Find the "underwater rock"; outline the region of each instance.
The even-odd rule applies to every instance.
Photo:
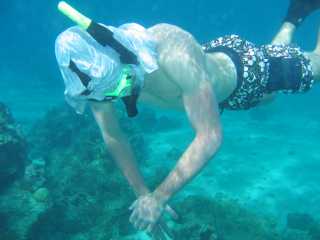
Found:
[[[33,197],[31,192],[21,188],[22,178],[27,160],[27,144],[8,109],[4,104],[0,103],[0,189],[4,190],[0,196],[0,239],[9,240],[24,240],[28,230],[37,219],[40,213],[44,212],[49,204],[49,202],[43,203],[37,202]]]
[[[315,224],[315,220],[308,214],[302,213],[291,213],[287,215],[287,227],[293,229],[305,231],[309,231],[311,227]]]
[[[42,159],[34,159],[36,160],[32,160],[30,164],[26,167],[24,177],[22,183],[25,189],[29,189],[30,191],[34,191],[42,187],[44,184],[46,180],[45,175],[45,170],[46,164],[44,160]]]
[[[93,159],[99,155],[102,157],[111,158],[107,150],[98,127],[91,113],[80,115],[76,114],[71,108],[65,105],[61,105],[53,108],[47,112],[45,116],[35,123],[28,136],[28,139],[30,143],[30,155],[36,158],[43,158],[49,165],[48,157],[52,152],[65,151],[69,148],[71,152],[77,152],[77,157],[84,160]],[[142,117],[140,121],[135,121],[128,119],[125,112],[119,110],[118,114],[121,127],[123,128],[133,146],[133,150],[140,149],[134,153],[136,153],[138,161],[142,163],[145,161],[148,156],[148,147],[144,140],[144,135],[146,126]]]
[[[287,229],[285,232],[283,239],[284,240],[316,240],[314,239],[310,236],[308,232],[297,230],[291,229]]]
[[[57,107],[47,113],[45,117],[37,122],[29,134],[29,138],[31,142],[31,154],[34,159],[41,158],[46,170],[37,175],[39,167],[32,164],[28,166],[29,180],[33,179],[37,182],[43,182],[37,180],[37,176],[42,176],[46,180],[42,184],[50,193],[50,199],[52,206],[46,211],[41,214],[28,230],[29,239],[53,239],[77,239],[76,236],[81,236],[85,239],[119,239],[133,231],[133,227],[129,224],[129,214],[128,207],[134,200],[133,193],[126,181],[114,164],[107,150],[97,126],[91,115],[77,115],[65,107]],[[143,149],[144,141],[134,130],[129,136],[137,148]],[[40,190],[41,197],[44,190]],[[37,199],[38,190],[35,194]]]
[[[0,191],[7,187],[19,177],[23,175],[25,164],[27,157],[27,153],[26,142],[22,136],[22,135],[15,123],[11,114],[8,108],[2,103],[0,103]]]
[[[289,213],[287,216],[287,228],[291,230],[294,230],[304,232],[309,236],[311,240],[319,240],[320,238],[320,223],[314,219],[314,217],[309,214],[303,213]]]
[[[78,115],[74,113],[72,109],[69,108],[64,105],[55,107],[48,111],[43,118],[36,122],[30,132],[28,136],[28,140],[30,141],[30,146],[31,154],[37,158],[45,158],[47,153],[57,150],[61,149],[65,149],[73,145],[76,138],[83,129],[87,129],[90,123],[87,115]]]
[[[5,220],[4,226],[0,226],[0,235],[0,239],[24,240],[28,239],[27,236],[29,230],[32,226],[37,220],[42,213],[46,212],[50,205],[50,201],[44,202],[39,202],[34,199],[31,192],[20,189],[18,185],[15,184],[6,191],[6,194],[0,195],[0,225],[3,220]]]
[[[262,240],[282,240],[277,232],[276,226],[272,220],[262,217],[256,215],[244,208],[237,202],[219,197],[215,198],[209,198],[197,196],[190,196],[178,204],[177,211],[181,218],[178,226],[174,228],[174,239],[197,240],[245,240],[249,239]]]
[[[39,202],[47,202],[49,198],[49,192],[47,188],[40,188],[34,192],[33,195],[34,199],[38,201]]]

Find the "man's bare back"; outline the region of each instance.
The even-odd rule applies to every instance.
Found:
[[[207,76],[205,81],[208,81],[214,90],[218,100],[222,100],[230,94],[236,85],[236,72],[235,67],[231,59],[226,55],[222,53],[211,54],[209,55],[204,53],[200,44],[195,40],[191,34],[174,25],[164,24],[158,24],[148,29],[148,31],[153,36],[157,43],[157,50],[159,55],[158,62],[160,67],[157,71],[145,76],[145,83],[140,96],[139,100],[145,103],[164,108],[173,108],[177,110],[183,110],[182,95],[182,89],[190,87],[197,83],[192,83],[188,77],[181,78],[181,74],[188,76],[192,76],[200,67]],[[194,59],[188,66],[188,58]],[[179,69],[183,69],[185,73],[179,73]],[[174,63],[175,67],[171,67]],[[194,78],[195,82],[198,79]]]

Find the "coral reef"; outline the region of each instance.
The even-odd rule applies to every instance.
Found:
[[[23,174],[24,168],[27,157],[26,151],[26,143],[19,129],[15,123],[11,114],[8,108],[2,103],[0,103],[0,190],[4,189],[20,176],[24,175]]]
[[[316,240],[320,239],[320,223],[317,221],[310,215],[306,213],[291,213],[287,215],[287,223],[288,235],[297,236],[302,235],[298,238],[291,238],[294,240],[294,239],[305,240],[303,239],[310,240]]]
[[[31,192],[24,189],[22,187],[25,166],[27,163],[27,144],[8,109],[4,104],[0,103],[0,189],[3,190],[0,195],[0,225],[1,239],[8,240],[16,240],[25,239],[28,230],[37,219],[40,213],[44,212],[50,202],[40,203],[34,199]]]
[[[49,194],[50,194],[47,188],[40,188],[36,190],[33,194],[33,198],[39,202],[47,202],[49,199]]]
[[[123,177],[115,166],[103,142],[98,129],[91,115],[77,115],[64,106],[53,108],[35,124],[28,135],[30,160],[26,168],[24,178],[16,182],[0,199],[0,223],[1,239],[10,240],[36,240],[41,239],[54,240],[59,239],[82,240],[95,239],[99,240],[110,239],[144,239],[141,234],[137,234],[128,220],[130,214],[128,207],[135,198],[131,190]],[[264,216],[260,216],[248,210],[235,200],[229,199],[223,195],[218,195],[213,198],[198,196],[191,196],[175,200],[172,204],[181,218],[176,222],[169,221],[169,226],[172,228],[174,239],[195,240],[319,240],[319,224],[312,217],[305,214],[289,214],[286,228],[280,231],[275,221]],[[120,122],[137,152],[139,164],[146,167],[146,160],[150,157],[145,132],[150,133],[169,130],[178,126],[176,122],[157,115],[146,109],[146,114],[137,121],[128,120],[120,111]],[[167,175],[166,168],[158,169],[156,176],[147,181],[154,187]],[[163,159],[177,159],[182,153],[181,149],[172,146],[167,153],[162,155]],[[161,119],[160,125],[155,126],[153,123]]]
[[[273,220],[255,215],[243,207],[238,202],[226,198],[222,196],[217,196],[214,198],[209,198],[197,196],[190,196],[178,204],[178,212],[181,216],[181,220],[175,229],[174,234],[176,239],[201,240],[245,240],[249,239],[256,240],[279,240],[281,239],[277,231],[275,222]]]
[[[28,189],[32,191],[35,191],[40,188],[45,184],[46,180],[45,173],[46,175],[46,164],[44,160],[42,159],[33,159],[30,164],[26,167],[24,177],[22,183],[24,187],[24,188]]]
[[[0,196],[0,221],[1,239],[6,240],[25,240],[29,230],[38,219],[40,215],[44,212],[49,208],[51,203],[49,201],[45,202],[40,202],[35,199],[30,191],[27,191],[20,188],[19,184],[10,187],[6,192],[6,193]]]
[[[133,194],[124,179],[114,165],[106,148],[96,124],[91,115],[76,115],[69,109],[62,106],[51,110],[43,119],[36,123],[30,134],[31,148],[31,156],[44,159],[45,163],[45,187],[49,190],[52,203],[50,209],[39,216],[37,220],[28,231],[28,239],[76,239],[80,236],[85,239],[118,239],[134,231],[128,222],[129,214],[127,207],[134,199]],[[127,125],[126,129],[132,143],[139,149],[144,149],[143,138],[136,133],[137,126]]]
[[[52,109],[40,120],[35,123],[28,136],[28,138],[30,145],[30,155],[34,158],[41,158],[45,160],[47,165],[51,163],[48,160],[48,156],[61,152],[76,152],[76,156],[86,161],[86,159],[94,159],[94,157],[110,157],[106,150],[96,123],[91,114],[78,115],[74,113],[74,111],[65,105],[61,105]],[[137,121],[132,120],[127,118],[124,112],[119,112],[119,119],[121,124],[128,136],[131,143],[137,151],[137,159],[140,161],[144,161],[148,155],[147,144],[144,143],[143,134],[146,131],[153,131]],[[146,115],[152,119],[151,114]],[[94,156],[97,154],[102,156]]]

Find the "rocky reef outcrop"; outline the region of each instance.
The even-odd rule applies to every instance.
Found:
[[[5,189],[7,187],[19,177],[23,175],[25,164],[26,164],[27,154],[26,142],[22,135],[11,114],[8,108],[2,103],[0,103],[0,191]]]
[[[135,200],[133,193],[113,162],[107,150],[94,120],[90,114],[78,115],[64,105],[53,109],[37,122],[27,135],[29,148],[28,155],[30,159],[26,164],[25,175],[8,188],[5,194],[0,195],[0,239],[11,240],[50,240],[63,239],[74,240],[137,239],[142,240],[141,235],[135,235],[136,231],[129,222],[130,212],[127,207]],[[279,230],[278,224],[275,220],[252,212],[238,202],[223,195],[213,197],[193,196],[176,199],[171,206],[177,211],[180,217],[176,222],[168,221],[174,240],[246,240],[250,239],[259,240],[319,240],[318,222],[310,216],[303,214],[296,214],[288,215],[288,224]],[[136,151],[140,165],[146,167],[150,152],[144,134],[168,130],[175,127],[177,123],[163,117],[158,118],[152,111],[144,111],[139,121],[133,121],[126,118],[124,113],[120,114],[120,121]],[[159,172],[152,178],[148,179],[149,183],[159,183],[165,175]],[[181,154],[181,150],[173,146],[169,152],[175,159]],[[7,122],[12,122],[11,116],[7,114]],[[20,136],[17,132],[13,131],[15,137]]]
[[[260,216],[241,206],[241,204],[234,200],[222,195],[218,195],[213,198],[198,196],[191,196],[179,202],[177,210],[178,209],[182,217],[181,223],[176,224],[174,231],[174,239],[203,240],[245,240],[249,239],[262,240],[282,240],[282,239],[276,229],[277,225],[274,219]]]
[[[29,229],[36,220],[41,212],[45,211],[48,203],[46,198],[42,198],[42,199],[33,197],[33,192],[25,188],[23,183],[25,182],[25,167],[29,164],[28,155],[27,142],[13,118],[8,108],[2,103],[0,103],[0,191],[0,239],[9,240],[21,240],[26,239],[25,237]],[[38,191],[38,196],[41,195]]]

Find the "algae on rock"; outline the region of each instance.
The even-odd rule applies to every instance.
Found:
[[[11,114],[8,108],[2,103],[0,103],[0,191],[7,187],[19,177],[22,176],[27,158],[27,153],[26,142],[21,133],[19,129],[15,123]]]

